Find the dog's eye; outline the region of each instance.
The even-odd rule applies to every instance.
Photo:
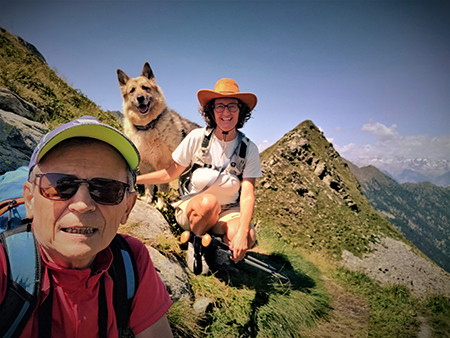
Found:
[[[146,86],[142,86],[142,89],[146,91],[150,91],[150,88]]]
[[[130,94],[134,92],[135,92],[135,88],[133,88],[135,87],[131,88],[129,92]]]

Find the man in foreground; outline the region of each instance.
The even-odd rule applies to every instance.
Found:
[[[30,163],[29,179],[24,185],[24,195],[28,218],[32,219],[32,228],[40,249],[42,260],[42,283],[38,304],[20,337],[38,337],[38,334],[55,337],[118,337],[118,331],[113,302],[113,280],[108,272],[113,256],[110,245],[117,233],[119,225],[125,223],[135,203],[137,195],[134,189],[135,176],[134,171],[139,163],[139,154],[133,144],[124,134],[92,117],[85,116],[56,129],[44,137],[34,151]],[[131,248],[136,264],[139,282],[132,304],[128,324],[136,337],[173,337],[165,314],[172,304],[164,285],[157,274],[146,248],[140,241],[132,237],[123,235]],[[7,287],[6,269],[7,265],[4,251],[0,248],[0,303],[4,300]],[[50,325],[46,325],[45,317],[51,318]]]

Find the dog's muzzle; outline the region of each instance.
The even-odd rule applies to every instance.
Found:
[[[138,108],[140,112],[140,113],[144,114],[148,112],[149,107],[148,103],[147,105],[143,104],[140,104]]]
[[[141,96],[137,97],[138,104],[139,102],[138,108],[141,114],[144,114],[148,112],[150,106],[151,100],[147,100],[149,101],[146,103],[146,99],[144,96]]]

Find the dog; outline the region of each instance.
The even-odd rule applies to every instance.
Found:
[[[117,69],[118,80],[123,100],[122,110],[124,117],[123,122],[124,132],[135,144],[141,156],[141,162],[139,168],[140,173],[143,174],[167,168],[173,163],[172,153],[184,138],[194,129],[201,126],[181,116],[176,112],[168,107],[162,89],[157,83],[149,63],[145,62],[141,75],[135,78],[131,78],[121,70]],[[153,202],[155,186],[151,185],[145,185],[145,194],[144,199],[148,202]],[[160,184],[158,191],[169,192],[169,184]]]

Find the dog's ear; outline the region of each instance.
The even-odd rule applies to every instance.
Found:
[[[151,80],[152,79],[154,78],[154,75],[152,70],[148,62],[145,62],[141,75]]]
[[[119,86],[125,86],[126,84],[130,79],[130,77],[121,70],[119,69],[117,69],[117,73],[118,77]]]

